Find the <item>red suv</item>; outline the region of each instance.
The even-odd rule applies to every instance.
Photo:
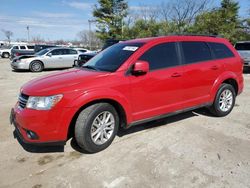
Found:
[[[243,66],[241,58],[228,41],[222,38],[199,36],[168,36],[162,37],[130,40],[118,43],[101,52],[81,67],[49,75],[30,81],[21,88],[19,99],[11,113],[11,123],[15,124],[17,135],[25,142],[35,144],[58,144],[65,143],[70,137],[71,133],[80,147],[92,153],[103,150],[111,144],[120,126],[125,128],[178,113],[202,107],[208,107],[215,116],[225,116],[230,113],[234,106],[236,96],[243,91]]]

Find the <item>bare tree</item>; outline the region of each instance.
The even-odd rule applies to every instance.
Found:
[[[13,37],[13,32],[11,31],[2,29],[2,31],[7,39],[10,45],[11,39],[12,35]]]
[[[170,16],[172,12],[172,10],[171,6],[172,6],[170,2],[163,2],[159,5],[161,6],[158,6],[158,11],[160,15],[160,19],[166,22],[168,22],[170,20]]]
[[[100,40],[101,39],[98,39],[95,32],[90,32],[86,30],[82,30],[84,31],[80,31],[77,35],[77,36],[80,40],[84,46],[86,46],[90,47],[90,43],[91,44],[91,48],[100,48],[100,47],[102,44]]]
[[[198,1],[194,0],[177,0],[175,1],[174,1],[171,7],[172,11],[170,17],[176,24],[178,28],[178,32],[182,32],[183,27],[185,27],[185,25],[191,24],[195,17],[199,14],[204,11],[208,8],[208,4],[212,1],[210,0],[202,0]]]

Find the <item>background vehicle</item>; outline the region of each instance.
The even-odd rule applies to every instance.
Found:
[[[78,66],[82,66],[84,64],[96,55],[98,53],[83,53],[85,54],[80,54],[78,58],[77,65]]]
[[[9,58],[11,53],[11,49],[14,47],[11,46],[2,46],[0,50],[0,57],[5,58]]]
[[[35,53],[34,49],[34,45],[21,45],[19,46],[13,46],[11,49],[11,59],[15,58],[16,56],[27,55],[34,55]]]
[[[92,53],[93,51],[83,48],[72,48],[78,51],[80,53]]]
[[[11,67],[16,70],[29,70],[33,72],[39,72],[43,70],[43,69],[54,68],[62,68],[73,67],[78,58],[79,53],[75,50],[70,48],[56,47],[54,48],[48,48],[41,51],[37,53],[34,57],[30,57],[26,58],[23,56],[20,58],[14,58],[11,64]]]
[[[36,53],[44,49],[49,48],[56,47],[58,46],[52,45],[35,45],[34,50],[35,54]]]
[[[92,153],[100,151],[108,147],[115,137],[120,126],[125,128],[201,107],[208,107],[214,115],[220,117],[228,115],[234,107],[236,96],[243,91],[243,81],[241,57],[227,40],[215,37],[193,36],[169,36],[156,38],[138,39],[118,43],[99,53],[80,68],[54,74],[31,81],[22,87],[19,101],[11,113],[11,121],[17,128],[22,138],[29,143],[39,143],[66,142],[71,132],[80,147]]]
[[[242,42],[238,42],[235,44],[235,48],[243,59],[244,61],[244,65],[245,67],[250,68],[250,41],[240,41]]]

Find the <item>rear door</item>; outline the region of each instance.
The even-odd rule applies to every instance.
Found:
[[[50,54],[52,55],[48,55],[48,53],[45,57],[44,55],[43,63],[44,62],[46,68],[57,68],[64,67],[63,50],[64,49],[56,49],[52,50],[49,54]]]
[[[76,62],[78,58],[78,54],[76,50],[72,49],[64,49],[63,52],[63,59],[64,67],[73,67],[71,66],[75,65]]]
[[[218,76],[223,72],[224,66],[222,62],[215,60],[209,46],[206,42],[192,41],[186,41],[180,43],[182,51],[183,57],[183,61],[185,65],[183,68],[184,75],[183,73],[184,82],[183,93],[184,108],[187,108],[203,104],[209,102],[210,96],[210,92],[213,85]]]
[[[178,56],[176,42],[169,42],[167,43],[162,43],[154,46],[147,50],[139,59],[148,62],[150,67],[150,71],[147,74],[139,76],[130,75],[129,77],[131,85],[131,94],[133,113],[133,120],[135,121],[152,117],[164,114],[175,111],[181,109],[180,105],[182,98],[182,69]]]

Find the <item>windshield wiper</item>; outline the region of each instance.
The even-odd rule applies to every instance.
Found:
[[[99,69],[93,66],[88,65],[84,65],[84,66],[81,67],[84,68],[95,70],[98,71]]]

